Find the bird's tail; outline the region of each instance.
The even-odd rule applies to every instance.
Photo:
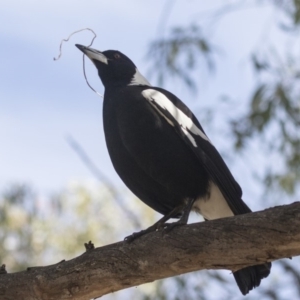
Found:
[[[249,294],[247,293],[254,288],[259,286],[262,279],[267,277],[270,273],[271,267],[271,263],[265,263],[267,264],[258,265],[244,268],[237,271],[233,273],[235,279],[239,288],[243,295]]]

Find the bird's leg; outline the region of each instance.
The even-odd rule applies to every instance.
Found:
[[[184,207],[183,212],[181,217],[178,221],[171,223],[165,223],[164,226],[165,231],[168,232],[174,228],[174,227],[179,226],[186,225],[188,221],[189,215],[193,206],[195,199],[188,199],[188,201]]]
[[[170,219],[170,218],[174,217],[184,209],[184,205],[180,205],[176,207],[172,210],[172,211],[163,217],[158,221],[154,224],[146,229],[139,232],[134,232],[132,235],[128,236],[124,239],[125,241],[130,243],[131,242],[135,239],[143,235],[151,232],[156,231],[162,228],[164,228],[166,223],[164,223]]]

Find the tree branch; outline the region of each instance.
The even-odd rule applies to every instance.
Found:
[[[26,300],[45,299],[49,300],[70,299],[85,300],[101,296],[116,291],[159,279],[203,269],[225,269],[234,270],[251,265],[258,264],[282,258],[300,255],[300,201],[290,205],[276,207],[259,212],[185,226],[176,228],[169,233],[155,232],[144,236],[129,244],[121,242],[90,250],[76,258],[50,266],[33,268],[18,273],[6,274],[0,274],[0,298],[7,300],[21,299]]]

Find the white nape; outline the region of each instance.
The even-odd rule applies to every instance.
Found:
[[[151,85],[145,77],[140,73],[138,69],[136,69],[136,71],[132,79],[128,85],[131,86],[138,85],[142,85],[151,86]]]

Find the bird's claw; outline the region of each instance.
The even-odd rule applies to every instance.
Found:
[[[186,225],[184,222],[180,222],[180,219],[179,221],[171,223],[165,223],[163,227],[164,229],[164,233],[168,233],[176,227]]]

